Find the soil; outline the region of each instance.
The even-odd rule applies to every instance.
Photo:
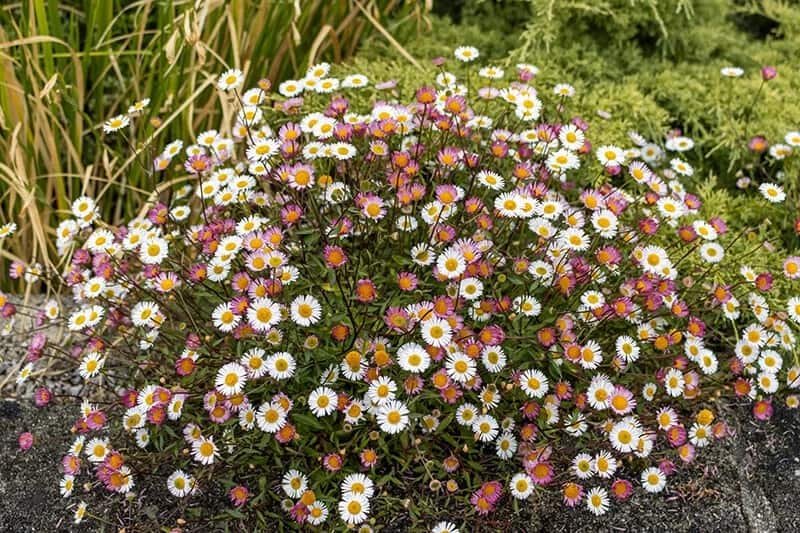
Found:
[[[785,532],[800,531],[795,505],[800,494],[800,411],[777,407],[771,422],[757,422],[744,407],[729,408],[725,418],[736,431],[735,435],[701,451],[693,465],[670,477],[666,494],[644,495],[638,491],[628,502],[613,505],[606,515],[594,518],[583,507],[568,509],[559,500],[559,494],[543,492],[517,513],[508,506],[500,509],[474,531],[537,532],[617,532],[621,531],[662,532]],[[27,402],[0,401],[0,513],[0,532],[118,531],[124,528],[126,532],[169,530],[180,525],[179,519],[201,511],[206,516],[217,514],[214,502],[224,502],[224,494],[206,495],[205,501],[192,502],[191,508],[178,508],[162,487],[137,486],[137,497],[128,505],[117,497],[105,498],[95,491],[84,493],[80,486],[74,490],[88,503],[90,513],[102,516],[104,521],[89,520],[79,525],[72,524],[74,498],[64,499],[58,495],[59,469],[57,463],[71,441],[69,426],[75,406],[54,406],[39,410]],[[412,531],[408,517],[400,510],[392,525],[377,529],[384,532]],[[16,439],[22,431],[31,431],[36,437],[34,448],[20,452]],[[184,531],[225,530],[222,523],[206,524],[199,528],[184,525]],[[241,531],[241,525],[227,525],[233,530]]]

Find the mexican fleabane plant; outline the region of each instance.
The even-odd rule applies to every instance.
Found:
[[[36,311],[41,327],[60,321],[71,331],[69,344],[34,336],[20,382],[32,374],[40,359],[60,359],[77,368],[86,381],[74,442],[62,460],[64,497],[82,482],[123,494],[136,489],[141,473],[161,475],[162,488],[179,502],[223,486],[237,512],[256,523],[279,501],[287,524],[366,531],[390,520],[402,504],[439,533],[469,526],[511,499],[527,500],[535,490],[561,490],[565,505],[600,515],[635,491],[662,492],[674,471],[729,431],[714,403],[722,395],[752,401],[755,417],[768,419],[777,393],[796,407],[799,370],[794,329],[800,324],[800,296],[779,302],[773,295],[773,275],[797,283],[800,258],[789,257],[782,273],[757,270],[755,253],[731,254],[745,228],[728,228],[723,219],[700,217],[701,199],[687,191],[682,180],[696,172],[681,156],[694,142],[678,134],[652,142],[632,132],[629,147],[590,144],[596,129],[569,112],[573,86],[541,87],[533,65],[518,64],[513,76],[497,66],[471,67],[479,50],[461,46],[454,74],[439,59],[436,79],[415,89],[372,83],[362,75],[333,78],[327,64],[313,65],[303,79],[245,89],[241,71],[224,72],[217,85],[232,120],[191,140],[169,142],[151,163],[155,192],[150,206],[125,226],[111,228],[98,219],[92,198],[79,197],[58,230],[58,248],[71,260],[59,276],[17,263],[12,274],[69,287],[76,305],[66,309],[51,301]],[[406,495],[419,489],[438,493],[448,506],[426,509]],[[135,114],[110,118],[103,126],[109,135],[124,136]],[[39,388],[36,404],[53,402],[53,392]],[[358,92],[370,105],[356,109],[348,96]],[[13,318],[17,308],[5,302],[3,316]]]

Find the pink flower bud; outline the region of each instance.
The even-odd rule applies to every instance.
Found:
[[[33,446],[34,440],[34,436],[29,432],[24,432],[19,435],[18,442],[21,450],[25,451],[29,449]]]

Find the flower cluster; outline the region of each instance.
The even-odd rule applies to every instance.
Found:
[[[243,73],[225,72],[217,84],[234,122],[167,144],[151,165],[157,177],[174,172],[188,184],[164,192],[141,216],[118,228],[103,224],[93,199],[80,197],[58,230],[58,248],[71,258],[63,277],[78,307],[66,314],[50,303],[38,312],[41,324],[64,320],[74,339],[68,348],[41,338],[29,354],[30,365],[47,356],[72,361],[86,381],[86,397],[74,429],[79,435],[63,459],[62,495],[69,496],[79,477],[121,494],[136,487],[136,475],[157,455],[173,472],[164,481],[173,498],[189,498],[214,482],[227,484],[231,501],[242,513],[276,499],[297,523],[367,525],[371,516],[387,516],[404,497],[396,488],[412,480],[458,498],[467,517],[489,514],[507,497],[523,500],[544,486],[561,490],[566,506],[580,505],[598,515],[636,491],[661,492],[676,469],[729,430],[714,412],[713,398],[726,394],[753,401],[755,416],[768,419],[775,395],[800,387],[795,331],[800,324],[800,295],[779,303],[773,295],[773,276],[800,280],[800,257],[787,258],[783,272],[760,271],[730,251],[741,235],[719,218],[702,216],[702,200],[687,190],[695,169],[682,157],[695,143],[677,134],[654,142],[631,132],[629,146],[591,145],[599,137],[584,119],[567,114],[573,86],[540,87],[533,65],[519,65],[513,78],[495,66],[449,72],[441,60],[435,82],[410,92],[373,89],[365,75],[332,78],[328,64],[313,65],[303,79],[282,82],[275,94],[267,81],[242,92]],[[358,108],[346,95],[357,91],[371,96],[369,108]],[[465,64],[480,56],[475,48],[461,47],[455,55]],[[122,135],[127,116],[107,121],[105,129]],[[444,521],[432,530],[457,532],[455,523]],[[53,395],[41,388],[36,402],[45,406]],[[797,406],[797,395],[787,393],[788,405]]]

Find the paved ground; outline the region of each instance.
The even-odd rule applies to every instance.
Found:
[[[737,435],[706,450],[700,463],[670,479],[668,495],[637,496],[628,502],[614,506],[606,516],[595,519],[582,509],[571,510],[564,507],[555,494],[539,497],[517,514],[510,509],[500,511],[475,531],[534,532],[541,531],[592,532],[603,531],[748,532],[771,533],[800,531],[797,515],[798,496],[800,492],[800,412],[778,408],[772,422],[757,424],[745,410],[734,407],[726,419],[737,429]],[[101,529],[94,521],[91,526],[78,527],[71,524],[71,514],[58,494],[58,461],[71,439],[68,430],[73,408],[56,407],[42,410],[12,401],[0,401],[0,513],[0,532],[115,531],[127,525],[127,531],[155,531],[159,525],[173,527],[178,515],[185,512],[163,504],[165,496],[159,488],[143,488],[140,499],[130,508],[104,503],[91,494],[85,495],[91,510],[105,509],[106,527]],[[39,437],[34,449],[24,452],[17,450],[16,437],[22,431],[30,431]],[[409,531],[405,518],[400,514],[392,527],[382,531]],[[132,527],[130,520],[134,515],[147,526]],[[210,531],[207,526],[195,530]]]

